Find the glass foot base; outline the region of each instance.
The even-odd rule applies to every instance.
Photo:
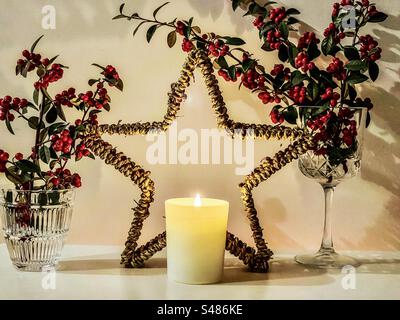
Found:
[[[58,265],[57,263],[51,264],[42,264],[38,263],[26,264],[13,263],[14,266],[17,270],[27,272],[43,272],[54,271],[58,269]]]
[[[315,254],[303,255],[299,255],[294,258],[296,262],[307,266],[321,268],[342,268],[346,266],[351,266],[356,267],[360,266],[360,262],[354,258],[342,255],[337,254],[334,250],[320,250]]]

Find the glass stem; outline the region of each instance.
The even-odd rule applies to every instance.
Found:
[[[334,251],[333,245],[332,234],[332,210],[333,196],[335,188],[335,186],[329,185],[322,185],[323,191],[324,189],[325,201],[325,211],[324,226],[323,237],[320,250],[323,251]]]

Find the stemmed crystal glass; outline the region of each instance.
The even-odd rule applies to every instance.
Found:
[[[364,130],[366,126],[367,109],[344,106],[328,109],[318,106],[299,107],[298,125],[310,132],[314,138],[315,147],[300,157],[298,162],[300,171],[307,177],[315,180],[322,186],[325,197],[325,216],[323,236],[320,248],[317,253],[308,255],[299,255],[295,257],[296,261],[301,264],[323,268],[340,268],[347,265],[358,266],[359,262],[353,258],[336,253],[333,245],[332,234],[332,206],[334,191],[337,185],[344,180],[354,177],[360,171],[361,163]]]

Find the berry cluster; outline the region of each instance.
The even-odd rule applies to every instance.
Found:
[[[253,22],[253,25],[258,29],[262,29],[264,25],[265,24],[264,19],[262,16],[258,16]]]
[[[65,90],[61,93],[56,95],[55,98],[55,100],[53,101],[56,106],[64,106],[73,107],[73,103],[70,101],[76,98],[75,91],[77,91],[73,88],[69,88],[71,89]]]
[[[56,134],[51,137],[52,147],[56,152],[61,152],[64,154],[68,154],[70,153],[72,148],[73,140],[71,137],[70,132],[69,130],[65,129],[60,134]]]
[[[90,152],[86,147],[84,143],[80,143],[80,144],[76,146],[76,160],[78,161],[82,159],[84,157],[86,157],[90,155]]]
[[[210,42],[208,46],[208,54],[214,56],[214,57],[225,56],[229,51],[229,46],[225,44],[222,40],[218,39],[213,42]]]
[[[325,29],[323,34],[326,38],[330,36],[332,36],[333,40],[334,43],[337,44],[341,42],[339,41],[343,39],[346,37],[344,32],[340,32],[340,30],[336,27],[334,23],[330,23],[328,27],[328,28]]]
[[[236,82],[238,77],[240,77],[242,73],[240,69],[237,69],[234,78],[232,78],[226,70],[221,69],[218,71],[218,75],[224,78],[225,81],[230,82],[228,81]]]
[[[282,35],[280,31],[278,30],[274,30],[274,29],[267,32],[266,41],[271,49],[279,50],[279,49],[282,44],[283,40],[281,39]]]
[[[283,114],[279,112],[279,110],[274,108],[270,113],[270,117],[272,122],[275,124],[282,124],[284,121],[284,116]]]
[[[106,79],[109,81],[116,81],[120,79],[119,73],[115,70],[117,69],[111,65],[108,65],[101,74],[104,75],[105,79]]]
[[[365,36],[361,36],[359,40],[361,45],[360,50],[360,54],[362,59],[366,59],[370,61],[376,61],[380,59],[381,57],[382,50],[379,46],[378,48],[378,43],[371,35],[367,35]]]
[[[48,67],[50,63],[50,60],[46,58],[42,59],[41,60],[41,55],[39,54],[32,53],[27,50],[22,51],[22,55],[25,59],[19,59],[17,62],[17,66],[20,66],[21,68],[25,68],[29,62],[28,70],[27,68],[28,72],[32,71],[36,68],[41,66],[46,67]]]
[[[250,69],[242,75],[241,79],[242,83],[246,88],[254,90],[255,89],[262,87],[264,87],[265,81],[266,81],[264,76],[260,74],[255,70],[254,69]]]
[[[49,181],[55,188],[60,189],[67,189],[73,187],[77,188],[81,187],[82,184],[80,175],[76,173],[72,174],[71,173],[69,169],[65,169],[59,168],[54,171],[48,171],[46,174],[49,179]]]
[[[280,7],[280,8],[271,9],[269,13],[269,18],[276,24],[280,24],[286,17],[286,10],[284,7]]]
[[[353,119],[354,115],[354,112],[347,108],[341,108],[338,113],[338,117],[341,124],[342,123],[343,128],[341,133],[341,137],[344,143],[349,147],[353,145],[355,141],[355,139],[357,135],[357,122]]]
[[[189,38],[184,38],[182,44],[182,50],[185,52],[189,52],[193,50],[194,49],[194,45],[191,40],[187,39]]]
[[[49,85],[51,83],[56,82],[62,78],[63,76],[63,72],[64,72],[60,64],[53,64],[50,69],[48,69],[44,75],[36,82],[34,84],[35,89],[38,90],[42,88],[46,89]]]
[[[300,69],[304,72],[307,72],[315,68],[315,66],[314,62],[310,62],[310,61],[307,54],[304,52],[300,52],[295,59],[295,62],[296,68],[302,68]]]
[[[346,70],[345,70],[343,61],[342,61],[338,58],[333,58],[332,62],[329,65],[327,69],[327,72],[333,75],[336,79],[340,81],[345,80],[347,76],[346,74]]]
[[[279,75],[283,74],[284,81],[285,80],[289,80],[290,78],[291,72],[289,68],[285,68],[283,64],[275,64],[274,68],[271,70],[270,74],[274,77],[275,77]]]
[[[298,48],[299,50],[308,48],[310,44],[319,44],[320,42],[320,41],[316,36],[314,32],[305,32],[302,37],[299,38],[298,44]]]
[[[9,154],[3,150],[0,149],[0,173],[4,173],[6,170],[6,165],[9,159]]]
[[[336,92],[334,92],[332,88],[328,87],[327,89],[326,87],[325,93],[322,94],[321,97],[322,100],[329,100],[330,105],[331,107],[335,107],[337,105],[338,101],[340,98],[340,94]]]
[[[307,91],[306,87],[303,85],[297,85],[299,86],[295,86],[290,89],[289,94],[290,98],[292,98],[295,103],[301,105],[306,101]]]
[[[5,96],[4,98],[0,99],[0,121],[3,121],[7,119],[9,121],[13,121],[15,118],[14,114],[11,113],[12,110],[17,111],[24,108],[28,105],[28,101],[26,99],[22,99],[15,97],[14,99],[10,96]]]
[[[275,103],[280,103],[281,102],[281,98],[276,94],[274,93],[270,93],[266,91],[263,91],[258,94],[258,98],[264,103],[262,104]]]
[[[97,92],[99,96],[98,99],[96,96],[94,92],[90,90],[85,93],[80,93],[78,96],[79,100],[83,101],[89,108],[93,107],[99,110],[103,109],[106,105],[109,106],[108,103],[110,102],[109,98],[107,94],[108,93],[106,88],[104,88],[102,83],[99,83],[97,87],[98,87],[98,91]]]

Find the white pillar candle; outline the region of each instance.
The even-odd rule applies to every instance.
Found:
[[[190,284],[202,284],[215,283],[221,281],[223,272],[224,258],[226,238],[229,204],[227,201],[205,198],[201,199],[199,198],[186,198],[170,199],[165,202],[166,218],[168,273],[168,278],[175,281]]]

